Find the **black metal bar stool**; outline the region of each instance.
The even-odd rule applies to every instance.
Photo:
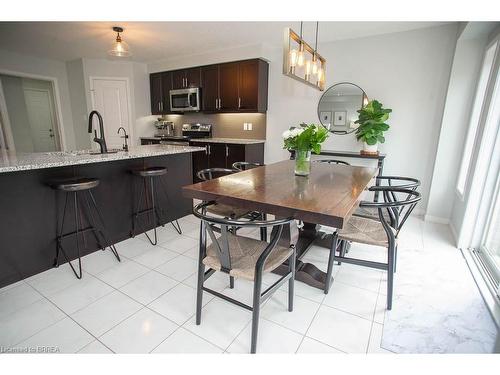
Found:
[[[109,240],[105,232],[105,227],[103,219],[91,190],[99,185],[99,180],[94,178],[89,178],[75,177],[53,181],[49,183],[52,188],[65,193],[64,206],[60,228],[58,230],[56,241],[56,256],[54,262],[54,267],[58,267],[60,253],[62,253],[75,275],[78,279],[82,279],[81,253],[79,237],[83,238],[84,248],[87,244],[85,233],[89,232],[93,233],[99,247],[103,250],[107,247],[109,247],[119,262],[121,260],[114,245]],[[63,240],[72,236],[76,236],[76,244],[78,259],[78,273],[69,258],[63,246]],[[72,197],[74,210],[75,230],[70,232],[64,233],[64,226],[68,208],[68,203],[71,194]],[[95,212],[100,222],[100,227],[95,217]],[[84,215],[88,225],[84,227]]]
[[[132,175],[142,178],[143,189],[139,187],[139,196],[133,215],[133,223],[131,235],[133,238],[137,233],[137,227],[141,226],[143,230],[142,231],[146,236],[152,245],[157,245],[157,225],[165,226],[161,219],[160,212],[164,210],[156,205],[157,197],[155,186],[155,180],[159,181],[163,188],[162,190],[168,202],[169,200],[166,187],[162,177],[167,174],[167,168],[163,167],[149,167],[147,168],[132,170]],[[154,222],[153,230],[154,232],[154,242],[151,238],[143,226],[139,224],[139,216],[143,215],[147,215],[149,220]],[[180,234],[182,234],[182,230],[177,220],[171,221],[171,223],[175,230]],[[144,199],[144,206],[141,210],[141,203]]]

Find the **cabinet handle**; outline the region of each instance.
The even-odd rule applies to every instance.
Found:
[[[163,102],[160,102],[161,106],[161,112],[163,112]]]
[[[161,102],[158,102],[158,111],[162,112],[161,111]]]
[[[229,155],[229,148],[226,144],[226,157],[230,156]]]
[[[208,155],[208,145],[206,145],[205,148],[205,154]]]
[[[238,108],[241,108],[241,99],[239,96],[238,101]]]
[[[222,101],[220,97],[219,99],[219,109],[223,108],[222,107]]]
[[[211,145],[208,145],[208,154],[211,155]]]

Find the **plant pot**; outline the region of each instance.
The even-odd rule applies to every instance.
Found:
[[[363,150],[365,153],[369,153],[374,154],[378,153],[378,143],[377,143],[373,145],[369,145],[365,142],[363,142]]]
[[[298,176],[307,176],[310,174],[311,162],[311,151],[309,150],[296,150],[295,153],[295,175]]]

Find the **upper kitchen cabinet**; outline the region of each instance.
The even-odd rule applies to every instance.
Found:
[[[178,70],[172,72],[172,89],[193,88],[200,87],[201,85],[200,74],[201,76],[201,68],[197,67],[198,68],[194,68]]]
[[[219,64],[219,97],[218,110],[223,112],[226,111],[235,111],[239,110],[239,86],[238,88],[239,65],[238,61],[233,63]]]
[[[238,110],[244,112],[263,112],[267,111],[268,91],[268,62],[258,59],[239,62],[238,85],[239,95]]]
[[[266,112],[268,99],[268,63],[260,59],[252,59],[240,61],[217,64],[195,68],[184,69],[168,72],[151,74],[151,96],[152,114],[160,114],[169,113],[169,90],[198,87],[201,88],[201,107],[203,112],[213,113]],[[169,76],[163,84],[158,77],[159,74],[168,74]],[[170,82],[169,89],[165,89]]]
[[[150,75],[150,90],[151,110],[152,115],[158,115],[162,113],[161,107],[162,103],[162,73],[154,73]]]
[[[150,75],[150,83],[151,113],[154,115],[160,115],[165,114],[170,112],[170,107],[169,92],[171,89],[171,76],[170,72],[164,72],[160,73],[154,73]]]
[[[202,107],[203,111],[214,112],[218,110],[219,90],[219,65],[213,65],[209,66],[201,67],[202,98]]]

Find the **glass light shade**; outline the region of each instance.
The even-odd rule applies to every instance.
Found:
[[[297,65],[302,66],[304,65],[305,60],[303,44],[301,43],[299,48],[297,60]]]
[[[312,74],[315,75],[318,73],[318,62],[316,58],[317,57],[314,57],[312,62],[311,65]]]
[[[112,45],[112,47],[108,52],[110,55],[120,57],[124,57],[131,56],[131,53],[128,44],[124,41],[123,41],[119,35],[118,35],[115,41]]]
[[[311,74],[311,70],[312,64],[310,60],[307,60],[305,64],[305,79],[308,80],[309,80]]]
[[[322,67],[319,67],[317,70],[317,82],[319,85],[322,81],[324,76],[324,72]]]
[[[289,63],[292,68],[296,66],[297,65],[298,57],[298,53],[297,49],[292,49],[289,54]]]

